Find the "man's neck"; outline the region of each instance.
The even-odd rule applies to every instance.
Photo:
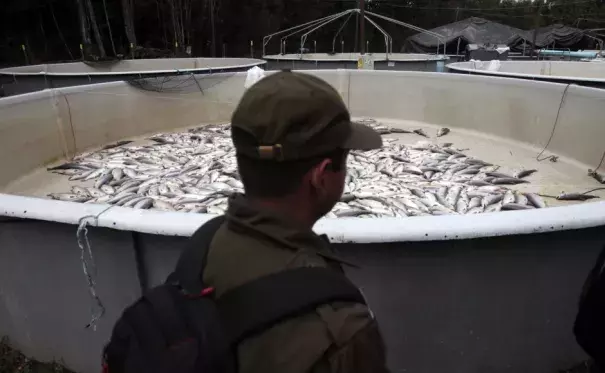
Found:
[[[287,216],[295,225],[302,229],[312,229],[317,219],[313,218],[309,212],[308,206],[302,206],[301,199],[294,196],[290,197],[276,198],[251,198],[249,199],[251,203],[263,209],[269,210],[281,215]]]

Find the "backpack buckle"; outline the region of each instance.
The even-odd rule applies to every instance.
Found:
[[[195,299],[197,298],[206,297],[211,295],[215,292],[215,288],[213,287],[205,287],[207,288],[203,288],[199,293],[190,294],[192,293],[185,293],[185,295],[189,298]]]

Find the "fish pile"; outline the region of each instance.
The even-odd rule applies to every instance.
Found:
[[[79,155],[70,162],[48,169],[53,172],[69,176],[70,181],[84,182],[81,186],[73,186],[70,193],[49,193],[52,199],[77,202],[106,204],[143,209],[200,213],[221,214],[226,210],[228,197],[233,193],[243,193],[243,186],[238,175],[234,149],[230,136],[229,124],[203,126],[183,132],[157,134],[149,138],[150,144],[136,145],[129,141],[122,141],[99,150]],[[525,179],[536,170],[521,170],[510,175],[497,172],[500,167],[466,155],[463,150],[454,148],[451,143],[435,144],[429,141],[420,141],[413,145],[400,144],[397,138],[384,137],[384,147],[370,151],[354,151],[350,153],[344,195],[327,217],[398,217],[432,215],[463,214],[542,208],[547,206],[537,194],[514,191],[507,186],[529,182]],[[362,121],[383,134],[408,134],[415,136],[429,137],[422,129],[411,131],[386,126],[373,120]],[[450,129],[442,128],[437,132],[436,137],[446,136]]]

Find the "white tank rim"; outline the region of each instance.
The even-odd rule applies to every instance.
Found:
[[[567,206],[521,211],[514,211],[458,216],[435,216],[404,218],[376,218],[372,219],[354,218],[321,219],[315,226],[315,230],[319,233],[327,234],[333,243],[381,243],[415,241],[437,241],[470,239],[499,236],[543,233],[605,226],[605,201],[574,204]],[[167,236],[191,236],[198,227],[217,215],[141,210],[105,205],[86,204],[4,194],[0,194],[0,216],[39,220],[77,225],[84,220],[91,226]]]
[[[456,62],[445,65],[447,66],[445,67],[453,72],[460,73],[460,72],[497,77],[507,77],[531,79],[537,80],[554,82],[566,84],[577,82],[596,83],[605,84],[605,78],[591,78],[574,76],[554,75],[544,75],[521,73],[480,70],[467,67],[468,62]],[[558,62],[562,62],[578,64],[584,64],[590,62],[568,61],[555,61]],[[520,62],[525,63],[530,61],[502,61],[508,64],[512,64]],[[541,63],[544,61],[535,61]]]
[[[15,70],[27,66],[19,66],[0,69],[0,75],[9,76],[55,76],[59,77],[82,76],[112,76],[135,75],[139,75],[143,76],[147,75],[168,74],[201,73],[216,71],[222,72],[234,70],[241,71],[257,66],[264,66],[267,62],[261,59],[245,58],[227,58],[225,59],[248,61],[241,64],[233,64],[222,66],[184,69],[139,70],[106,72],[47,72],[49,64],[31,65],[32,66],[39,66],[44,70],[37,72],[26,72]],[[73,62],[71,63],[78,64],[83,62]],[[142,59],[136,61],[146,61]]]
[[[269,61],[302,61],[311,63],[316,62],[357,62],[361,54],[357,53],[339,53],[332,55],[325,53],[313,53],[309,54],[302,54],[266,55],[262,59]],[[407,53],[390,53],[388,56],[388,62],[399,62],[403,63],[410,62],[432,62],[445,61],[449,60],[449,57],[442,55]],[[387,62],[387,55],[384,53],[369,53],[366,55],[370,55],[374,57],[374,62]],[[411,58],[412,55],[416,58]],[[311,57],[316,56],[315,59]]]

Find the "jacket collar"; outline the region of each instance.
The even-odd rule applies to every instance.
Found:
[[[333,261],[343,264],[356,267],[355,265],[336,256],[331,250],[329,240],[326,235],[318,235],[310,229],[302,229],[296,226],[290,217],[251,204],[243,194],[234,194],[229,201],[229,205],[226,215],[229,227],[238,230],[244,230],[248,233],[256,234],[276,242],[279,246],[296,251],[299,250],[306,250],[314,252],[329,261]]]

